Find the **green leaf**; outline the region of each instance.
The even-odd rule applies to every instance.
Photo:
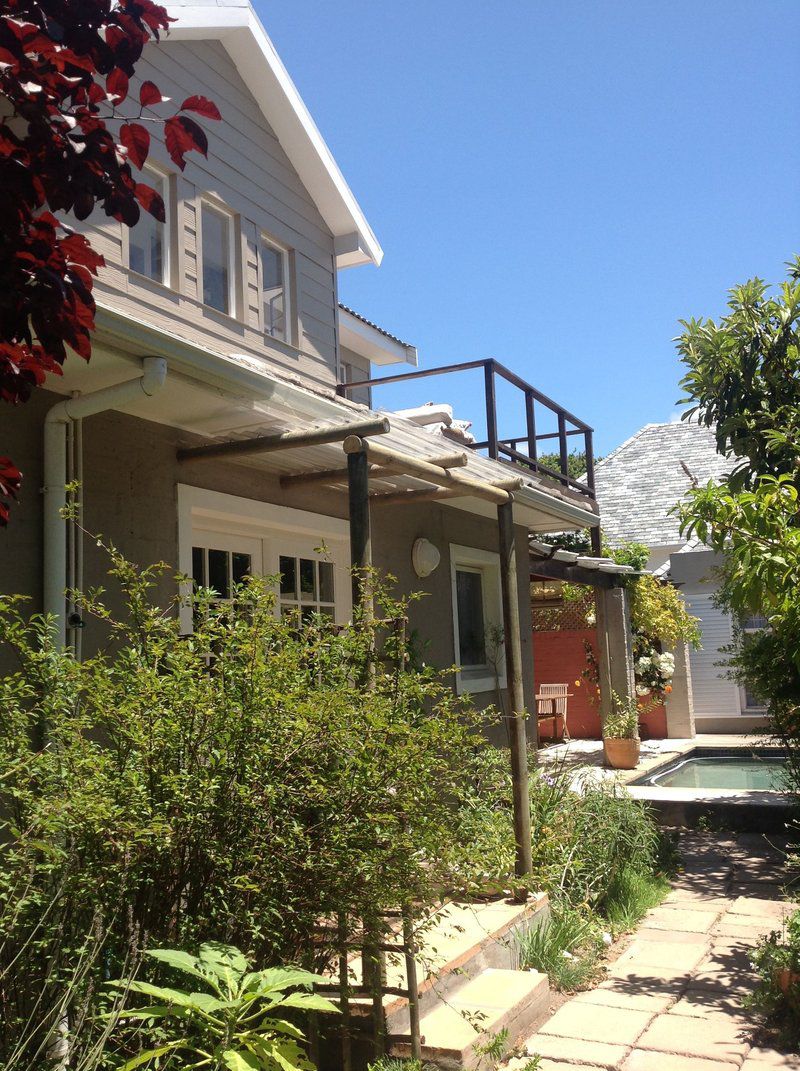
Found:
[[[127,990],[156,998],[159,1002],[209,1013],[227,1006],[227,1003],[220,1000],[207,993],[191,993],[138,981],[114,981],[107,984],[116,988]]]
[[[228,1049],[223,1052],[221,1057],[226,1066],[232,1071],[259,1071],[263,1066],[259,1060],[252,1054],[241,1050]]]
[[[330,982],[330,979],[301,969],[268,968],[261,971],[251,973],[245,976],[242,985],[243,990],[249,990],[254,987],[261,993],[266,993],[278,990],[285,990],[297,987],[309,988],[314,984]]]
[[[179,1040],[160,1047],[144,1051],[140,1053],[123,1064],[118,1071],[133,1071],[133,1069],[141,1066],[173,1050],[182,1044]]]
[[[270,1018],[260,1021],[259,1030],[263,1032],[269,1031],[273,1033],[292,1038],[300,1042],[305,1042],[306,1038],[304,1032],[291,1022],[281,1019]]]
[[[169,949],[153,949],[146,952],[148,956],[176,969],[204,980],[213,983],[213,979],[210,979],[208,971],[204,970],[199,959],[184,951]]]
[[[329,1013],[339,1011],[339,1009],[330,1001],[316,993],[291,993],[283,999],[275,1003],[274,1007],[282,1006]]]
[[[200,962],[219,977],[229,982],[232,976],[237,980],[247,971],[248,962],[244,955],[235,947],[216,943],[206,943],[201,946],[198,953]]]

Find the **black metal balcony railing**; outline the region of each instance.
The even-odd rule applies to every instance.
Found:
[[[352,390],[365,387],[372,388],[397,382],[483,368],[487,439],[471,445],[477,450],[485,450],[490,458],[509,460],[576,490],[591,498],[595,498],[593,441],[594,429],[497,361],[489,358],[433,368],[338,384],[336,389],[340,396],[347,397]],[[498,376],[524,393],[526,433],[508,438],[501,437],[498,427],[497,392],[496,386]],[[582,436],[586,470],[586,483],[575,479],[569,472],[569,439],[575,436]],[[539,463],[539,442],[558,440],[559,471]],[[537,411],[540,406],[556,417],[557,431],[537,433]]]

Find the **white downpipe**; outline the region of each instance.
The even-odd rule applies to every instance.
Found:
[[[144,396],[151,397],[161,389],[167,376],[167,360],[157,357],[143,358],[141,376],[98,391],[59,402],[47,412],[44,427],[44,524],[43,534],[44,556],[44,613],[55,617],[54,639],[59,647],[66,645],[67,625],[65,614],[65,590],[67,586],[67,550],[65,526],[60,512],[66,507],[67,459],[67,427],[71,422],[106,410],[120,408]]]

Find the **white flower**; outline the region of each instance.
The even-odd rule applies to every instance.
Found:
[[[608,946],[612,944],[613,939],[611,934],[605,931],[602,936],[603,943]]]
[[[596,615],[593,611],[587,614],[586,620],[588,627],[594,627],[596,623]]]
[[[648,656],[642,656],[637,664],[638,667],[641,671],[651,666],[651,658]]]
[[[643,697],[649,694],[650,689],[647,685],[637,684],[635,690],[636,690],[636,694]]]

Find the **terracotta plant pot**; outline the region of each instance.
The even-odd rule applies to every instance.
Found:
[[[636,738],[604,738],[604,748],[606,761],[612,768],[626,770],[635,769],[639,762],[640,752],[640,739]]]
[[[774,980],[779,989],[785,994],[800,981],[800,975],[789,968],[777,968],[774,974]]]

